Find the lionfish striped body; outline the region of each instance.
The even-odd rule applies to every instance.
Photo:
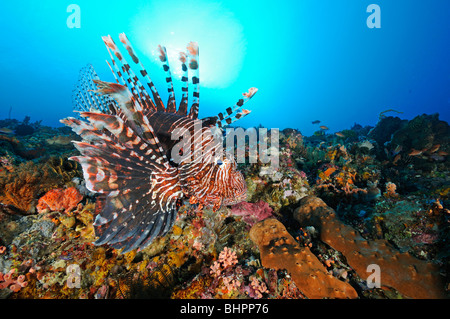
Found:
[[[147,246],[158,236],[164,236],[172,227],[176,218],[178,204],[184,199],[216,210],[223,205],[231,205],[246,199],[246,186],[242,174],[237,170],[234,158],[226,157],[217,160],[211,151],[219,142],[211,133],[212,128],[220,131],[227,125],[248,114],[248,110],[242,109],[243,104],[255,94],[258,89],[252,88],[231,108],[215,116],[203,119],[198,130],[199,90],[198,59],[198,47],[196,43],[189,43],[186,53],[179,54],[182,65],[182,98],[177,108],[166,48],[159,46],[160,59],[165,72],[169,99],[165,106],[147,72],[132,48],[125,34],[120,34],[120,39],[145,82],[146,88],[127,62],[110,36],[103,38],[111,58],[109,64],[117,83],[100,81],[91,65],[82,70],[80,80],[74,92],[74,106],[87,121],[69,117],[61,121],[82,137],[82,142],[73,142],[82,155],[70,157],[81,164],[87,188],[104,196],[101,212],[96,217],[94,224],[98,240],[94,243],[98,245],[107,243],[123,252]],[[171,155],[178,141],[171,136],[177,129],[181,134],[189,132],[192,156],[175,163]],[[193,100],[188,111],[189,81],[193,86]],[[184,154],[188,149],[181,149]]]

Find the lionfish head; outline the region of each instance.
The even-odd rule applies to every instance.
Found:
[[[228,156],[219,161],[215,164],[219,166],[219,173],[217,176],[219,177],[216,182],[223,183],[220,188],[225,190],[223,199],[222,204],[228,206],[236,204],[241,202],[245,200],[247,196],[247,188],[245,180],[243,174],[237,169],[237,165],[235,160],[232,156]]]

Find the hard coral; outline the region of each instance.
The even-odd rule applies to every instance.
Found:
[[[259,248],[263,267],[278,269],[286,269],[290,274],[296,285],[307,297],[312,299],[327,298],[357,298],[358,296],[353,287],[347,283],[340,280],[328,273],[325,267],[310,250],[308,247],[301,247],[287,231],[283,224],[277,220],[270,218],[255,224],[250,231],[250,237]]]
[[[405,296],[412,298],[444,298],[445,295],[438,268],[434,265],[425,261],[417,259],[407,253],[401,253],[392,247],[384,240],[368,241],[361,236],[351,227],[345,224],[338,219],[333,209],[329,207],[318,197],[308,196],[300,200],[300,206],[294,213],[294,217],[302,225],[311,225],[319,230],[321,240],[342,253],[346,258],[348,263],[362,279],[366,280],[371,273],[367,271],[369,265],[374,264],[379,265],[381,272],[381,285],[391,287],[395,289]]]
[[[42,197],[39,200],[37,207],[38,212],[41,213],[47,210],[54,211],[58,211],[63,210],[67,213],[77,206],[77,204],[84,198],[75,187],[70,187],[66,189],[54,189],[49,191]]]

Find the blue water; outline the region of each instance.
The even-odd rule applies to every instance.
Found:
[[[72,115],[71,93],[80,69],[88,63],[92,63],[103,80],[114,81],[105,61],[108,54],[101,39],[102,35],[111,34],[118,44],[118,33],[125,32],[149,71],[161,94],[165,96],[164,73],[158,61],[151,54],[159,43],[175,50],[191,41],[198,41],[200,48],[200,117],[214,115],[235,103],[242,93],[252,86],[259,88],[259,93],[246,105],[253,113],[237,123],[247,127],[262,124],[266,127],[297,128],[308,136],[318,128],[310,122],[317,120],[334,132],[350,127],[356,122],[363,125],[374,125],[381,111],[392,108],[404,112],[400,117],[410,119],[419,114],[440,112],[440,119],[450,121],[450,20],[450,0],[421,1],[349,0],[244,1],[179,1],[173,0],[151,1],[20,1],[2,1],[0,5],[0,70],[1,118],[7,118],[11,107],[11,117],[21,120],[27,114],[33,121],[42,120],[45,125],[60,125],[58,119]],[[366,21],[369,15],[366,9],[371,2],[380,6],[381,28],[368,28]],[[80,7],[80,28],[69,28],[66,21],[72,13],[66,10],[71,3]]]

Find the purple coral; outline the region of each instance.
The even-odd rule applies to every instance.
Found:
[[[259,201],[256,203],[242,202],[238,204],[232,206],[231,211],[232,215],[238,216],[242,216],[244,221],[250,226],[253,226],[257,222],[273,216],[272,213],[273,211],[269,204],[263,201]]]

